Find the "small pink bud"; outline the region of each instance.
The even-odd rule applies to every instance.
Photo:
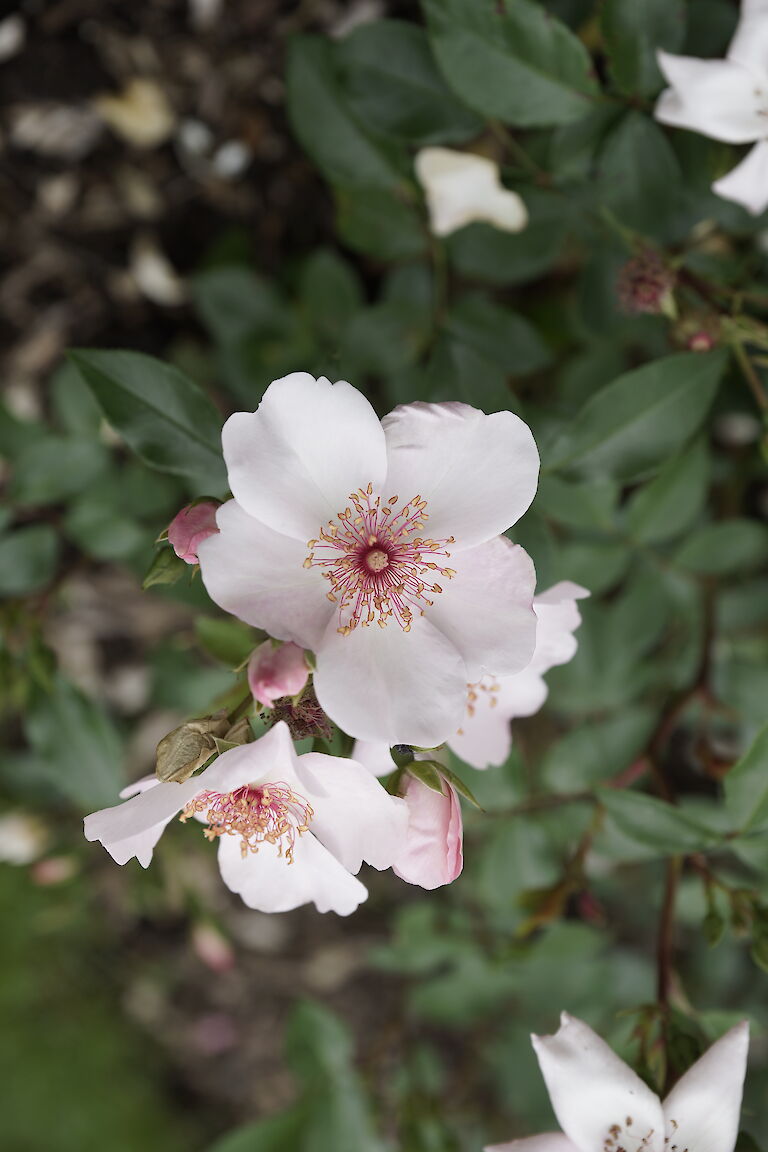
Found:
[[[211,970],[217,972],[223,972],[231,969],[235,963],[235,953],[230,943],[214,925],[202,922],[194,925],[192,932],[192,946],[195,953],[202,962]]]
[[[218,532],[216,520],[217,504],[209,500],[184,507],[172,521],[167,530],[168,539],[177,556],[189,564],[198,564],[197,550],[200,544],[210,536]]]
[[[271,708],[276,700],[288,696],[296,696],[306,685],[309,672],[302,649],[294,643],[286,643],[274,648],[272,641],[267,640],[256,649],[251,656],[248,667],[248,682],[254,698],[262,705]]]
[[[701,330],[692,334],[688,339],[688,350],[695,352],[702,352],[709,351],[715,347],[715,340],[713,335],[709,332],[705,330]]]
[[[430,890],[451,883],[461,873],[463,865],[463,828],[460,804],[456,790],[443,779],[443,793],[438,793],[410,775],[406,775],[402,795],[408,807],[409,819],[406,841],[400,854],[393,867],[394,873],[407,882]]]
[[[667,315],[670,319],[674,319],[676,311],[673,292],[675,284],[675,276],[658,254],[650,250],[646,250],[627,262],[620,271],[617,283],[617,293],[620,306],[625,313],[632,314],[646,313]]]

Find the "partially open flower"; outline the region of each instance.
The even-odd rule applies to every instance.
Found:
[[[463,865],[463,828],[460,802],[455,789],[443,779],[443,792],[439,793],[406,772],[401,794],[408,808],[408,825],[407,834],[393,864],[393,872],[406,882],[430,890],[451,883],[461,873]]]
[[[199,546],[202,577],[212,598],[227,611],[315,654],[314,687],[321,707],[344,731],[360,739],[434,746],[460,726],[468,685],[490,670],[505,676],[523,669],[533,654],[536,623],[532,607],[534,571],[528,555],[500,534],[528,508],[538,481],[538,454],[529,428],[509,410],[487,415],[465,404],[414,404],[397,408],[380,422],[365,397],[350,386],[298,372],[270,385],[256,413],[237,413],[225,423],[222,440],[234,500],[219,508],[217,533]]]
[[[217,504],[211,501],[204,501],[199,503],[188,505],[179,512],[170,524],[167,531],[169,541],[177,556],[189,564],[198,564],[197,551],[200,543],[218,531],[216,520]]]
[[[553,1036],[531,1037],[562,1133],[550,1133],[487,1148],[486,1152],[667,1152],[733,1152],[737,1137],[749,1039],[747,1023],[739,1024],[724,1035],[687,1071],[663,1102],[585,1023],[563,1012],[560,1030]]]
[[[309,673],[303,651],[298,645],[291,643],[276,646],[268,639],[253,652],[248,665],[248,682],[254,698],[263,706],[271,707],[278,698],[297,695],[306,685]]]
[[[478,769],[503,764],[509,756],[512,742],[511,719],[533,715],[543,706],[548,690],[543,675],[553,667],[570,661],[576,652],[577,642],[573,634],[582,620],[575,601],[590,595],[585,589],[571,582],[563,581],[537,596],[533,602],[537,620],[536,646],[532,660],[522,671],[510,676],[484,675],[480,680],[467,685],[465,713],[460,726],[447,740],[448,746],[465,762]],[[393,761],[385,744],[357,741],[354,750],[355,757],[378,776],[393,772]],[[429,758],[429,753],[417,754],[417,758]]]
[[[753,214],[759,214],[768,207],[768,12],[764,0],[742,0],[739,24],[724,61],[701,59],[658,52],[659,67],[670,86],[660,95],[654,114],[661,123],[691,130],[724,142],[755,145],[732,171],[714,183],[713,190],[719,195],[742,205]]]
[[[528,221],[528,212],[519,194],[502,187],[498,165],[485,157],[438,147],[426,147],[417,154],[415,162],[416,174],[425,192],[432,231],[436,236],[446,236],[475,221],[488,223],[503,231],[517,232],[525,228]]]
[[[205,837],[218,843],[218,860],[223,880],[250,907],[266,912],[286,911],[312,901],[319,910],[348,915],[366,898],[367,891],[354,875],[365,861],[380,869],[390,867],[398,852],[408,824],[405,803],[391,796],[356,762],[314,753],[297,757],[286,725],[280,722],[258,741],[229,750],[199,774],[183,782],[162,783],[150,776],[122,791],[125,803],[85,817],[85,838],[100,841],[117,863],[124,864],[135,857],[144,868],[149,865],[155,846],[169,822],[180,813],[182,822],[192,817],[206,825]]]

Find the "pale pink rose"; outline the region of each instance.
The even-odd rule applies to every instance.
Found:
[[[405,774],[402,794],[408,809],[408,827],[405,841],[392,866],[395,874],[408,883],[430,890],[451,883],[461,873],[463,865],[463,825],[459,798],[455,790],[447,781],[443,780],[443,793],[437,792],[412,776]]]
[[[567,663],[576,654],[577,642],[573,634],[582,620],[575,601],[590,595],[584,588],[565,580],[536,597],[533,604],[537,619],[536,646],[532,660],[525,669],[512,676],[484,676],[477,682],[467,685],[466,710],[460,727],[447,741],[448,746],[463,760],[474,768],[481,769],[502,764],[509,756],[512,740],[510,723],[513,719],[532,715],[542,707],[548,690],[542,675],[556,665]],[[385,743],[357,741],[352,755],[377,776],[389,775],[395,768]],[[432,753],[416,753],[416,759],[430,759]]]
[[[199,550],[202,575],[209,593],[220,606],[279,639],[291,641],[315,654],[314,686],[321,708],[345,731],[358,739],[435,746],[460,727],[468,685],[490,670],[504,676],[525,668],[534,650],[536,619],[532,608],[534,573],[528,554],[499,535],[527,510],[537,486],[538,454],[529,428],[510,411],[487,415],[462,403],[399,406],[381,422],[364,396],[349,385],[295,373],[269,386],[257,412],[233,414],[223,429],[223,449],[234,499],[219,509],[219,534],[204,541]]]
[[[295,644],[289,643],[276,647],[268,639],[253,652],[248,665],[248,680],[251,692],[256,700],[264,706],[271,707],[276,699],[287,696],[296,696],[306,685],[309,673],[302,649]]]
[[[429,212],[431,231],[437,236],[446,236],[476,221],[488,223],[502,231],[516,233],[525,228],[528,222],[528,213],[524,202],[516,192],[507,189],[502,185],[498,165],[488,158],[475,154],[439,147],[426,147],[418,152],[415,159],[415,169],[417,177],[424,190]]]
[[[663,1102],[585,1023],[563,1012],[559,1031],[553,1036],[531,1037],[562,1133],[551,1133],[486,1148],[486,1152],[583,1152],[613,1147],[628,1152],[666,1152],[675,1147],[681,1152],[733,1152],[737,1138],[749,1039],[748,1025],[745,1021],[724,1034],[681,1078]]]
[[[216,513],[219,505],[212,502],[202,502],[184,507],[174,518],[167,529],[168,540],[177,556],[189,564],[198,564],[197,552],[200,544],[210,536],[217,533]]]
[[[135,857],[143,867],[149,866],[155,846],[167,825],[180,812],[182,821],[192,817],[207,825],[206,837],[218,840],[218,863],[224,883],[250,907],[266,912],[286,911],[312,901],[319,911],[349,915],[367,896],[366,888],[354,877],[364,861],[379,869],[390,867],[400,849],[407,827],[407,808],[403,801],[390,795],[354,761],[313,753],[297,757],[287,726],[281,721],[255,742],[226,751],[204,771],[181,783],[162,783],[150,776],[123,790],[126,802],[85,817],[85,838],[100,841],[118,865]]]
[[[733,170],[715,182],[712,187],[716,194],[740,204],[753,214],[761,214],[768,206],[768,5],[765,0],[742,0],[739,24],[724,61],[675,55],[659,50],[657,54],[659,66],[670,87],[661,93],[655,109],[655,116],[661,123],[691,130],[717,140],[735,144],[754,143],[753,147]]]

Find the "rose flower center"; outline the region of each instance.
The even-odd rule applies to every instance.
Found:
[[[292,863],[296,836],[308,831],[314,813],[310,804],[282,781],[259,786],[244,786],[225,794],[209,791],[202,791],[186,805],[180,817],[182,822],[199,814],[204,814],[208,826],[203,833],[211,841],[225,834],[239,836],[241,840],[241,852],[244,858],[250,853],[257,853],[263,843],[278,846],[278,856],[284,856],[288,863]]]
[[[451,580],[456,572],[441,563],[451,555],[445,549],[455,538],[436,540],[420,535],[428,519],[427,504],[418,494],[396,510],[398,495],[383,501],[381,496],[373,497],[372,484],[349,495],[350,505],[320,529],[319,537],[308,542],[309,554],[304,562],[304,568],[319,567],[330,586],[326,597],[338,606],[339,620],[338,631],[346,636],[359,625],[366,627],[375,622],[383,629],[392,619],[407,633],[410,629],[415,613],[424,614],[424,608],[433,605],[430,595],[442,593],[441,585],[435,582],[435,575]]]

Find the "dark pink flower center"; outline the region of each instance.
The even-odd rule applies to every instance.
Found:
[[[420,535],[428,518],[427,503],[417,495],[395,512],[400,497],[394,496],[383,502],[381,496],[374,497],[371,484],[349,495],[350,505],[320,530],[319,538],[308,542],[309,554],[304,562],[305,568],[320,567],[330,586],[327,599],[338,605],[340,634],[347,635],[359,625],[366,627],[375,622],[383,628],[392,620],[409,632],[416,611],[423,616],[425,606],[432,606],[431,595],[442,592],[442,586],[435,582],[435,575],[451,580],[456,573],[437,560],[451,557],[444,548],[455,539],[434,540]]]

